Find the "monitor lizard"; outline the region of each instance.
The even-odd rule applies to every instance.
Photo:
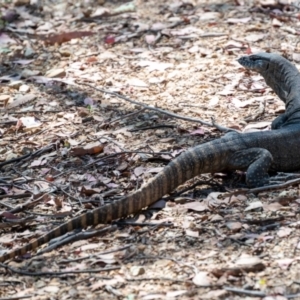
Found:
[[[87,212],[70,220],[37,239],[19,248],[0,256],[0,262],[20,256],[35,249],[51,240],[75,229],[82,228],[92,225],[109,223],[113,220],[133,214],[153,203],[186,181],[200,174],[234,170],[246,170],[246,183],[251,187],[262,186],[269,183],[268,171],[292,171],[300,169],[300,157],[299,153],[300,143],[300,124],[294,124],[294,113],[289,114],[275,126],[276,130],[246,133],[230,132],[220,138],[197,146],[186,151],[172,161],[159,173],[139,189],[131,194],[125,196],[119,200]],[[267,71],[275,71],[283,75],[288,73],[290,69],[294,72],[293,68],[290,68],[290,64],[285,64],[286,60],[282,61],[280,56],[275,56],[275,61],[272,54],[262,54],[254,57],[249,56],[240,58],[239,62],[248,68],[257,71],[263,75],[266,81],[287,104],[294,105],[289,101],[294,101],[292,90],[293,86],[289,86],[287,82],[280,87],[270,80],[271,74],[266,75]],[[289,117],[292,117],[292,124],[289,123]],[[296,105],[299,101],[295,97]],[[279,74],[274,75],[277,79]]]

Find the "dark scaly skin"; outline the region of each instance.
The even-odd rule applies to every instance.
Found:
[[[288,126],[277,130],[241,134],[237,133],[229,133],[221,138],[195,147],[185,152],[175,159],[158,174],[137,191],[117,201],[98,208],[70,220],[34,241],[29,243],[23,247],[12,251],[0,257],[0,262],[20,256],[35,249],[54,238],[62,235],[75,229],[84,228],[90,225],[94,225],[108,223],[116,219],[130,215],[151,204],[172,191],[181,184],[197,175],[205,173],[211,173],[229,170],[247,170],[246,177],[246,181],[249,186],[259,186],[269,183],[268,171],[291,171],[300,169],[300,157],[299,153],[300,143],[300,124]]]
[[[297,68],[289,61],[280,55],[273,53],[259,53],[254,55],[244,56],[237,60],[241,65],[247,69],[255,71],[262,75],[266,82],[286,105],[286,112],[275,119],[272,123],[272,129],[278,129],[284,126],[292,124],[296,124],[300,122],[300,74]]]

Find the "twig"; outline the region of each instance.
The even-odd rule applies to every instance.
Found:
[[[17,123],[17,119],[16,121],[4,121],[0,122],[0,125],[4,125],[2,126],[9,125],[15,125]]]
[[[157,228],[164,227],[169,227],[174,225],[174,223],[168,222],[170,223],[165,222],[154,224],[156,223],[151,223],[147,222],[143,223],[139,222],[135,222],[129,221],[123,220],[125,221],[117,221],[113,222],[113,224],[120,225],[130,225],[143,227],[144,226],[150,226],[150,227],[154,226],[155,227],[150,229],[153,230]],[[137,232],[140,233],[140,232],[141,231]],[[143,231],[142,233],[144,233]]]
[[[242,289],[231,287],[224,287],[225,290],[235,293],[248,295],[249,296],[262,297],[266,297],[266,295],[265,293],[260,291],[248,290]]]
[[[90,167],[99,162],[116,156],[124,154],[140,154],[138,153],[145,154],[150,154],[152,155],[157,154],[161,155],[164,154],[168,155],[171,153],[167,152],[157,152],[159,153],[140,151],[121,151],[123,152],[119,152],[103,157],[102,157],[84,166],[80,167],[85,169]],[[77,169],[79,168],[74,168],[60,173],[52,177],[55,179],[61,176]]]
[[[130,132],[134,132],[144,130],[154,129],[161,128],[174,128],[178,127],[176,125],[164,124],[159,124],[161,125],[150,126],[137,128],[128,130]]]
[[[249,296],[260,297],[266,297],[267,295],[266,293],[259,291],[252,290],[248,290],[231,287],[223,287],[223,289],[224,289],[231,292],[239,294],[244,294]],[[283,295],[284,298],[290,299],[295,298],[300,296],[299,292],[298,294]]]
[[[174,282],[189,283],[191,283],[191,280],[187,279],[188,280],[178,279],[163,277],[145,277],[143,278],[125,278],[125,280],[130,281],[143,281],[158,280]]]
[[[149,106],[145,104],[135,101],[125,96],[119,94],[115,92],[113,92],[99,88],[97,88],[92,85],[86,83],[78,82],[77,81],[78,84],[87,86],[100,92],[112,95],[119,98],[129,102],[133,104],[141,106],[145,108],[146,109],[151,110],[165,114],[175,118],[180,119],[187,121],[199,123],[206,125],[210,127],[214,127],[214,125],[210,123],[203,120],[181,116],[177,114],[155,107]]]
[[[108,124],[111,124],[119,120],[123,120],[124,119],[140,113],[146,110],[147,109],[143,108],[135,112],[133,112],[128,114],[117,118],[109,122]]]
[[[38,255],[51,251],[56,248],[66,244],[70,242],[86,239],[103,234],[117,230],[117,226],[115,225],[111,225],[113,226],[107,226],[107,227],[96,230],[81,232],[82,231],[76,232],[69,232],[65,235],[51,240],[49,244],[46,248],[44,248],[38,252]]]
[[[214,126],[215,127],[220,131],[223,132],[235,132],[240,133],[239,131],[234,129],[225,127],[216,123],[214,118],[212,116],[211,121],[212,119],[212,123]]]
[[[245,188],[239,189],[235,191],[227,191],[230,193],[226,196],[230,197],[241,194],[258,193],[267,191],[272,190],[276,190],[288,187],[288,186],[300,183],[300,178],[295,178],[297,179],[290,180],[281,184],[276,184],[259,187],[250,189]]]
[[[30,272],[17,269],[11,267],[5,264],[1,263],[0,262],[0,266],[4,268],[8,269],[13,272],[19,274],[29,276],[47,276],[47,275],[51,276],[55,276],[69,274],[73,274],[92,273],[96,273],[100,272],[116,270],[122,268],[118,266],[105,268],[94,269],[90,269],[76,270],[71,271],[51,272]]]
[[[24,299],[31,298],[35,295],[24,295],[22,296],[18,296],[6,298],[7,297],[3,298],[0,298],[0,300],[15,300]]]
[[[290,180],[281,184],[277,184],[265,186],[260,187],[251,189],[248,190],[247,193],[257,193],[270,190],[275,190],[284,188],[288,186],[300,183],[300,178],[295,178],[297,179]]]
[[[131,245],[133,244],[128,244],[128,245],[114,249],[113,249],[106,251],[91,255],[88,255],[84,257],[80,257],[75,259],[71,259],[61,260],[60,259],[59,264],[67,264],[72,262],[76,262],[91,258],[95,258],[101,255],[105,255],[108,254],[125,250],[133,246]]]
[[[49,145],[48,145],[34,152],[24,155],[20,157],[11,159],[0,163],[0,170],[3,166],[14,163],[15,162],[19,162],[19,161],[27,159],[29,157],[34,157],[38,155],[48,151],[52,149],[52,148],[55,144],[54,143]]]
[[[14,199],[18,199],[30,197],[32,196],[32,193],[26,192],[27,193],[16,195],[7,195],[9,194],[0,195],[0,199],[9,198]],[[1,204],[7,207],[11,207],[10,206],[6,204],[1,202]]]
[[[12,115],[17,114],[36,113],[39,113],[37,114],[46,113],[60,113],[65,111],[61,110],[42,110],[44,111],[36,110],[30,110],[28,111],[11,112],[10,114]]]
[[[53,192],[53,190],[48,192],[47,192],[43,194],[43,195],[32,201],[30,200],[26,202],[23,204],[19,205],[13,209],[8,212],[12,213],[15,213],[23,211],[25,209],[31,208],[32,207],[36,204],[43,200],[46,194],[49,194]]]
[[[33,220],[35,218],[32,216],[28,216],[30,217],[26,217],[21,219],[10,219],[6,218],[4,223],[0,223],[0,227],[1,229],[11,227],[17,224],[21,225],[22,226],[23,226],[28,222]]]
[[[100,139],[105,139],[114,144],[118,147],[123,151],[126,151],[126,149],[124,149],[122,145],[109,137],[105,136],[99,136],[93,140],[99,140],[100,142]]]

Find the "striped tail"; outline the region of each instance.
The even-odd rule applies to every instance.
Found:
[[[49,232],[45,235],[29,243],[21,248],[14,250],[0,257],[1,262],[23,255],[30,251],[34,250],[53,239],[63,235],[66,233],[79,228],[86,228],[87,226],[108,223],[116,219],[130,215],[146,207],[155,202],[165,195],[171,192],[177,187],[186,181],[200,174],[217,172],[225,169],[228,155],[228,145],[220,139],[200,145],[187,151],[174,160],[159,173],[138,190],[130,195],[124,197],[117,201],[95,209],[84,214],[74,218]]]

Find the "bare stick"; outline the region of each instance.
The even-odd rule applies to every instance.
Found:
[[[103,93],[109,94],[129,102],[133,104],[141,106],[145,108],[146,109],[156,111],[170,116],[173,117],[187,121],[199,123],[206,125],[210,127],[216,127],[211,123],[207,122],[203,120],[192,118],[185,117],[156,107],[152,107],[142,103],[133,100],[125,96],[119,94],[115,92],[113,92],[99,88],[97,88],[89,84],[80,82],[77,82],[78,84],[87,86]],[[230,130],[232,129],[227,129]]]
[[[239,194],[258,193],[267,191],[272,190],[276,190],[280,189],[296,184],[300,183],[300,178],[295,178],[297,179],[290,180],[286,182],[278,184],[269,185],[255,188],[250,189],[244,188],[246,189],[240,189],[233,192],[230,192],[229,196],[231,197],[231,196]]]

